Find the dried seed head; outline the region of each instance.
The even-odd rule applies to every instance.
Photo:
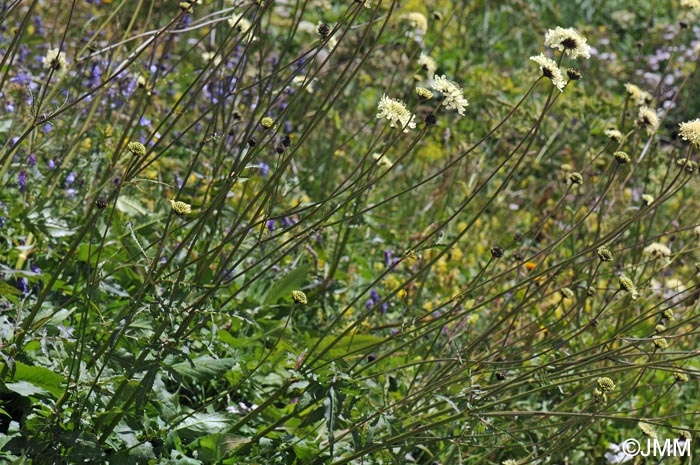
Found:
[[[569,174],[568,178],[572,185],[582,185],[583,181],[583,179],[582,175],[578,172],[574,172]]]

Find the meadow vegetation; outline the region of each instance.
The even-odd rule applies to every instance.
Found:
[[[700,143],[700,0],[623,1],[293,0],[12,0],[0,9],[0,461],[27,464],[431,464],[624,463],[620,445],[626,438],[695,439],[699,430],[700,206],[697,172]]]

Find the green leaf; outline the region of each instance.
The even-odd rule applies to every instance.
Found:
[[[190,378],[196,381],[204,381],[221,377],[238,363],[238,360],[233,358],[223,358],[219,359],[209,356],[202,356],[191,360],[177,363],[170,366],[173,370],[184,377]]]
[[[196,413],[178,424],[174,429],[176,431],[186,430],[190,432],[201,434],[211,434],[221,432],[230,426],[230,419],[223,415],[219,414]]]
[[[283,276],[272,285],[262,298],[262,302],[265,304],[272,304],[278,302],[281,298],[286,297],[291,303],[291,292],[296,289],[300,288],[306,279],[306,277],[311,269],[310,265],[303,265],[296,268]]]
[[[64,381],[64,377],[44,367],[26,365],[21,362],[16,362],[13,382],[5,384],[9,389],[11,384],[14,388],[13,391],[21,395],[33,395],[42,392],[46,392],[57,398],[63,394],[64,390],[61,385]],[[31,391],[34,390],[33,394],[23,394]],[[33,388],[27,387],[28,384],[33,385]]]
[[[139,202],[127,196],[120,196],[116,202],[116,208],[120,211],[128,215],[145,215],[147,211]]]

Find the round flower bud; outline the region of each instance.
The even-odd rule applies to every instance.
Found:
[[[613,256],[611,252],[607,247],[603,246],[602,246],[597,249],[597,254],[600,261],[604,262],[613,261]]]
[[[613,154],[618,164],[626,164],[630,163],[631,160],[628,154],[622,151],[618,151]]]
[[[307,298],[304,292],[300,290],[293,290],[292,293],[292,298],[295,303],[304,305],[307,304]]]
[[[423,101],[431,99],[433,96],[432,92],[428,89],[421,87],[416,87],[415,91],[417,96],[419,97],[419,99]]]
[[[620,276],[619,279],[620,290],[626,291],[631,294],[632,300],[636,300],[638,296],[638,292],[632,280],[624,276]]]
[[[658,333],[662,332],[666,330],[666,326],[662,324],[657,324],[655,327],[655,331]]]
[[[146,153],[146,148],[142,143],[138,142],[132,142],[128,143],[127,148],[132,154],[139,156],[144,156]]]
[[[568,178],[572,185],[582,185],[583,181],[583,179],[582,175],[578,172],[574,172],[569,174]]]
[[[669,347],[669,345],[666,339],[660,336],[653,336],[652,339],[654,344],[656,348],[661,349],[665,349]]]
[[[616,387],[615,384],[611,378],[607,377],[601,377],[597,379],[597,383],[600,388],[603,392],[610,392],[614,391],[615,387]]]
[[[268,117],[263,117],[260,123],[262,127],[266,129],[270,129],[274,127],[274,121],[272,118]]]
[[[665,318],[670,321],[674,321],[675,319],[674,313],[673,310],[669,309],[665,309],[662,313],[662,317]]]
[[[169,201],[173,210],[177,215],[182,216],[191,213],[191,205],[181,201],[175,201],[171,199]]]
[[[680,371],[676,371],[675,373],[674,371],[674,375],[676,382],[687,382],[690,380],[689,379],[688,375]]]
[[[567,75],[570,80],[575,81],[579,80],[583,77],[581,73],[578,69],[574,68],[568,68],[566,71]]]

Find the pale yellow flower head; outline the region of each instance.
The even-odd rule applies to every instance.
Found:
[[[447,109],[455,109],[460,115],[464,115],[465,108],[469,105],[467,100],[464,96],[462,88],[459,85],[452,81],[447,79],[445,75],[441,76],[435,75],[433,80],[432,87],[435,90],[443,94],[444,98],[444,104]]]
[[[700,0],[680,0],[680,6],[686,8],[696,11],[700,11]]]
[[[416,12],[409,12],[402,15],[401,19],[405,21],[414,29],[420,30],[425,32],[428,28],[428,24],[427,19],[422,13]]]
[[[641,106],[650,104],[653,100],[653,96],[648,92],[642,90],[637,86],[630,83],[626,83],[625,88],[630,98],[636,105]]]
[[[695,148],[700,148],[700,119],[695,119],[687,122],[680,123],[680,129],[679,134],[683,140],[689,141]]]
[[[530,59],[538,64],[542,72],[543,76],[549,78],[561,93],[566,85],[566,82],[560,69],[557,65],[555,61],[547,57],[543,54],[538,54],[540,55],[530,57]]]
[[[642,106],[639,110],[637,124],[646,129],[647,135],[652,135],[656,130],[659,126],[659,120],[656,112],[652,109],[646,106]]]
[[[48,70],[51,69],[59,73],[65,70],[67,66],[67,62],[65,57],[65,53],[61,52],[58,48],[48,50],[46,56],[42,60],[43,68]]]
[[[583,37],[573,28],[566,28],[558,27],[553,30],[549,29],[545,36],[545,45],[556,49],[565,53],[570,57],[575,59],[580,56],[589,59],[590,57],[591,47],[587,44],[587,40]]]
[[[415,116],[406,108],[405,104],[398,100],[390,98],[385,95],[383,95],[378,105],[378,112],[376,116],[378,118],[386,118],[390,123],[390,127],[399,127],[403,128],[404,132],[408,132],[409,128],[413,129],[416,127]]]

